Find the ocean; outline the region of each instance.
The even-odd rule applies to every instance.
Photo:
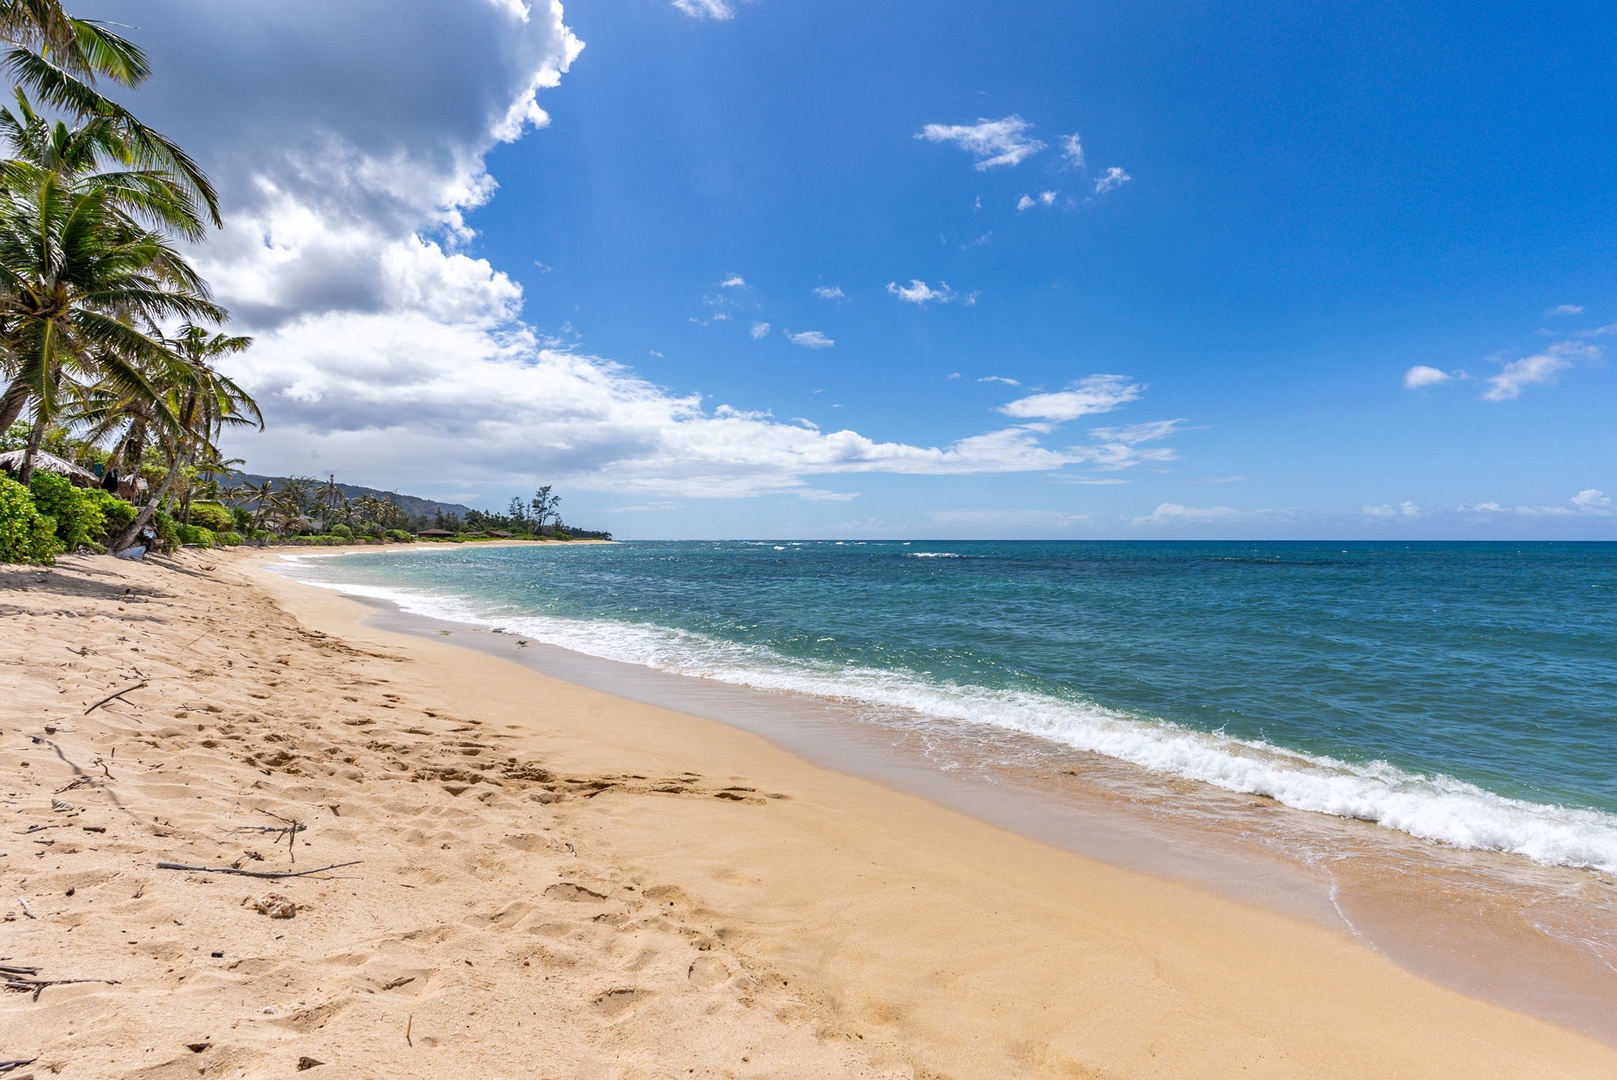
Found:
[[[1087,751],[1155,773],[1269,798],[1299,810],[1365,821],[1444,846],[1509,852],[1539,863],[1617,872],[1617,544],[1495,543],[818,541],[814,542],[642,542],[602,545],[401,550],[298,560],[297,577],[396,603],[403,611],[504,631],[588,655],[738,686],[834,701],[859,722],[967,743],[994,731],[1020,733],[1054,760]]]

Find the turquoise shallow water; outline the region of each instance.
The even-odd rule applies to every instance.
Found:
[[[503,628],[592,655],[748,686],[837,698],[873,723],[923,724],[946,735],[984,725],[1038,736],[1056,754],[1081,749],[1234,790],[1267,794],[1300,809],[1356,817],[1443,843],[1511,851],[1548,863],[1617,869],[1617,544],[932,542],[774,543],[712,542],[413,550],[296,560],[296,576],[391,601],[415,613]]]

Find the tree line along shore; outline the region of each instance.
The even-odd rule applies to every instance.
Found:
[[[611,533],[566,525],[557,510],[560,500],[547,485],[529,501],[514,497],[504,515],[366,489],[340,484],[333,475],[323,482],[309,477],[251,477],[232,482],[232,474],[188,468],[149,517],[152,550],[172,551],[180,547],[363,545],[425,541],[457,543],[497,540],[611,540]],[[108,470],[105,451],[85,442],[58,438],[38,456],[26,487],[11,475],[20,453],[6,446],[26,437],[20,423],[0,445],[0,562],[49,563],[64,552],[108,552],[137,518],[167,466],[149,459],[132,483]]]

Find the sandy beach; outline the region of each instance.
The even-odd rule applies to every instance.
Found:
[[[271,552],[190,552],[141,564],[74,556],[51,568],[0,567],[0,961],[10,982],[0,1000],[0,1062],[34,1060],[7,1075],[17,1077],[372,1077],[1608,1077],[1617,1074],[1617,1048],[1426,982],[1344,935],[1179,884],[1089,861],[872,783],[815,767],[747,732],[548,678],[497,657],[365,626],[360,604],[268,573]]]

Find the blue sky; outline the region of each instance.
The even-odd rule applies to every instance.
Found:
[[[628,536],[1478,537],[1617,538],[1617,392],[1608,357],[1617,338],[1617,17],[1600,4],[1023,4],[640,0],[525,6],[517,0],[367,0],[246,6],[206,0],[99,1],[75,9],[135,24],[160,73],[135,102],[220,177],[229,223],[197,257],[258,346],[238,372],[264,403],[272,429],[234,445],[255,471],[303,471],[490,506],[553,482],[568,519]]]

